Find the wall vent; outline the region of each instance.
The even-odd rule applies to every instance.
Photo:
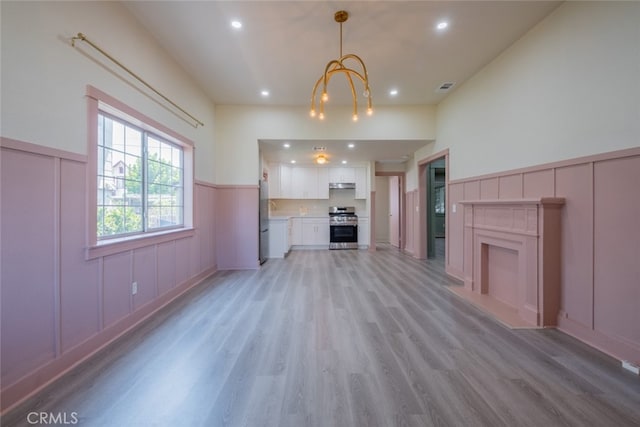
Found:
[[[445,82],[441,84],[438,87],[435,92],[438,93],[444,93],[449,91],[455,84],[455,82]]]

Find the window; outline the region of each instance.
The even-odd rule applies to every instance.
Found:
[[[91,259],[193,236],[194,160],[194,146],[193,142],[159,122],[137,111],[93,86],[87,86],[88,116],[88,167],[90,178],[87,195],[88,205],[88,245],[85,258]]]
[[[182,147],[139,127],[101,111],[98,115],[97,161],[97,239],[105,239],[180,227],[184,225],[184,157]]]

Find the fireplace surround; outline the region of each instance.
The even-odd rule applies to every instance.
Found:
[[[467,200],[458,202],[464,206],[464,283],[466,290],[493,298],[513,308],[522,320],[533,327],[556,326],[560,304],[560,213],[564,202],[563,198],[544,197],[524,199]]]

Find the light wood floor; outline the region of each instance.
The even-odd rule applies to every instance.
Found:
[[[640,379],[621,369],[618,362],[556,330],[509,330],[442,287],[457,284],[444,275],[441,261],[417,261],[383,244],[375,254],[364,251],[296,251],[284,260],[271,259],[258,271],[220,272],[132,333],[4,418],[2,425],[27,425],[26,414],[32,411],[77,413],[81,426],[434,426],[640,426]]]

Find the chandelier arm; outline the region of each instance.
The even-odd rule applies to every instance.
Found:
[[[347,54],[343,56],[338,60],[341,64],[347,59],[353,59],[357,61],[360,65],[362,67],[363,73],[363,78],[362,76],[360,77],[364,84],[365,84],[365,88],[369,93],[368,77],[368,73],[366,67],[366,66],[360,57],[354,54]],[[355,73],[357,73],[355,70],[351,70]]]
[[[317,89],[320,83],[323,79],[323,77],[320,77],[315,84],[312,91],[311,104],[311,111],[314,112],[315,110],[315,104]]]
[[[327,91],[327,86],[330,78],[330,74],[334,71],[340,68],[344,67],[341,62],[340,60],[332,60],[325,66],[325,71],[323,75],[323,93],[324,95]],[[334,68],[330,70],[331,66],[335,67]]]
[[[353,103],[353,116],[354,120],[357,120],[357,97],[351,74],[347,68],[344,72],[345,72],[351,91],[352,95]]]

